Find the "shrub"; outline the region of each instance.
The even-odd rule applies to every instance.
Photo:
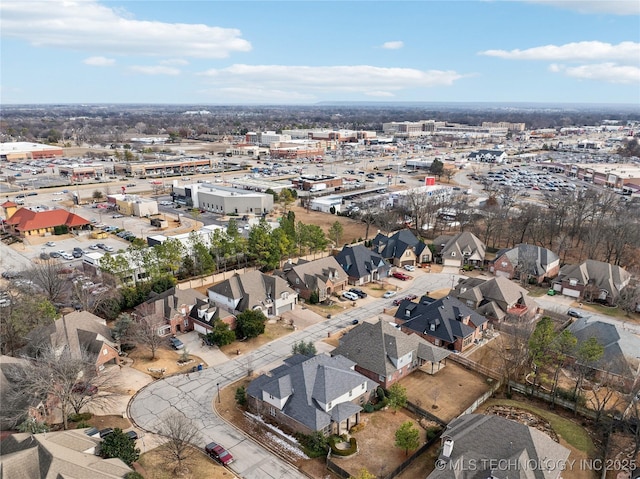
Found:
[[[339,456],[348,456],[353,454],[357,452],[357,440],[352,436],[349,440],[350,447],[347,449],[337,449],[335,446],[336,443],[345,441],[344,437],[338,436],[332,436],[329,440],[329,445],[331,449],[331,454]]]
[[[69,420],[73,422],[79,422],[86,421],[92,418],[92,413],[86,412],[84,413],[72,414],[69,416]]]
[[[361,422],[357,424],[350,429],[350,433],[355,433],[359,432],[364,429],[365,425],[365,423],[363,422]]]
[[[236,389],[235,395],[235,399],[237,403],[241,406],[245,406],[247,404],[246,389],[242,386]]]
[[[437,426],[433,426],[426,429],[426,433],[427,441],[429,441],[436,437],[440,432],[441,428]]]
[[[141,474],[135,471],[134,471],[127,473],[124,477],[124,479],[144,479],[144,476]]]
[[[92,425],[85,421],[81,421],[76,424],[76,429],[81,429],[88,428],[92,427]]]
[[[379,386],[376,390],[376,394],[378,398],[378,400],[383,401],[385,398],[385,393],[383,388]]]
[[[317,431],[310,435],[306,435],[298,432],[295,437],[303,447],[305,454],[311,458],[315,458],[325,456],[328,450],[328,444],[327,439],[321,432]]]
[[[375,408],[374,407],[371,403],[366,403],[363,407],[364,412],[369,413],[370,413],[374,412]]]
[[[316,291],[314,291],[310,293],[309,302],[311,304],[317,304],[319,301],[319,293]]]

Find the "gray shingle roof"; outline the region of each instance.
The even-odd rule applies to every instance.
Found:
[[[496,255],[494,262],[499,262],[501,257],[504,255],[509,259],[510,263],[521,268],[526,268],[526,273],[537,276],[541,276],[545,274],[550,264],[559,260],[559,257],[553,252],[546,248],[529,244],[520,244],[513,248],[500,250]]]
[[[566,461],[570,453],[568,449],[552,440],[549,436],[538,430],[511,420],[491,415],[469,414],[453,420],[447,427],[442,436],[443,440],[453,440],[453,450],[448,458],[442,452],[439,459],[449,464],[456,464],[458,467],[444,467],[441,471],[437,469],[429,475],[427,479],[459,479],[461,471],[466,471],[463,477],[467,479],[485,479],[490,476],[499,479],[515,478],[538,479],[556,479],[561,473],[560,465]],[[496,467],[497,461],[502,461],[503,467]],[[533,463],[540,467],[530,467]]]
[[[349,246],[347,245],[336,255],[336,259],[340,265],[345,271],[349,277],[358,278],[365,277],[375,271],[388,270],[389,264],[384,260],[382,256],[374,251],[370,250],[362,245]]]
[[[421,242],[409,229],[403,229],[388,237],[380,233],[377,234],[372,243],[376,251],[381,254],[383,258],[401,258],[407,249],[411,247],[413,248],[416,256],[420,257],[427,244]]]
[[[379,320],[375,323],[363,322],[341,338],[338,347],[332,351],[332,355],[341,355],[355,362],[359,367],[372,372],[378,375],[388,377],[392,375],[397,369],[393,361],[411,352],[415,352],[418,357],[426,361],[438,362],[448,356],[451,352],[435,346],[416,335],[408,335],[382,320]]]
[[[476,328],[488,320],[474,311],[455,298],[451,297],[446,297],[427,305],[417,304],[407,300],[402,302],[395,313],[395,317],[404,321],[402,327],[407,328],[420,334],[426,334],[452,344],[458,338],[464,338],[472,334]],[[467,325],[458,319],[468,317],[473,326]],[[408,316],[405,311],[409,311]]]
[[[561,268],[558,276],[557,281],[576,279],[581,284],[585,285],[592,281],[599,289],[607,291],[613,298],[617,297],[620,291],[629,283],[631,276],[628,272],[619,266],[599,261],[589,259],[577,265],[566,265]]]
[[[284,279],[277,276],[269,275],[256,271],[252,271],[242,274],[238,274],[207,289],[228,298],[240,300],[236,309],[239,311],[244,311],[258,306],[262,307],[269,301],[280,297],[284,291],[292,295],[297,294],[288,285]]]
[[[371,391],[378,384],[353,370],[354,362],[342,356],[317,355],[311,358],[297,355],[284,364],[273,370],[267,375],[261,375],[250,383],[246,391],[249,396],[261,398],[263,390],[280,399],[287,399],[282,412],[313,430],[319,430],[329,425],[334,417],[348,417],[361,410],[360,406],[341,403],[339,410],[333,411],[339,405],[334,403],[327,413],[319,407],[320,403],[329,404],[361,385],[366,384],[362,392]]]

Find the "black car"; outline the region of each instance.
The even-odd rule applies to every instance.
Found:
[[[115,429],[111,428],[106,428],[99,431],[100,438],[103,438],[113,433]]]
[[[351,288],[349,291],[357,295],[361,298],[365,298],[367,297],[367,293],[366,293],[360,289],[356,288]]]
[[[52,258],[57,258],[61,257],[61,254],[55,251],[51,252],[50,251],[49,256]]]
[[[35,196],[39,193],[35,192],[30,192],[25,195],[29,196]]]
[[[138,439],[138,435],[136,431],[132,430],[125,433],[128,438],[133,441],[135,441]]]

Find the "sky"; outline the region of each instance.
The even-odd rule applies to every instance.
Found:
[[[322,102],[525,102],[548,103],[614,103],[640,106],[640,1],[524,0],[503,1],[413,0],[269,1],[161,0],[2,0],[0,7],[0,104],[135,103],[237,105],[307,105]]]

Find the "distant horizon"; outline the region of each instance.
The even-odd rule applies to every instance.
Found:
[[[442,103],[577,105],[640,105],[640,3],[636,0],[605,1],[527,0],[496,1],[474,0],[375,1],[345,0],[338,4],[327,0],[281,1],[180,0],[3,0],[0,4],[0,34],[2,41],[0,96],[4,105],[102,104],[202,104],[228,106],[373,104]]]

